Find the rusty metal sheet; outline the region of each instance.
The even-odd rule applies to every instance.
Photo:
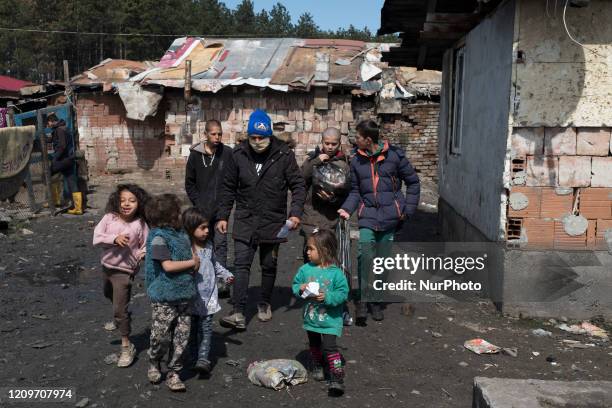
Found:
[[[313,78],[315,73],[316,56],[317,48],[293,47],[288,54],[283,62],[273,75],[270,83],[275,84],[286,84],[296,88],[307,88]]]
[[[154,63],[147,61],[139,61],[115,59],[106,59],[99,64],[90,68],[86,71],[76,76],[71,79],[71,84],[79,86],[96,85],[103,85],[104,83],[121,82],[128,81],[130,77],[143,72],[152,67]]]

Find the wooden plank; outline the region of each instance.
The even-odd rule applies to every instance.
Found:
[[[419,47],[419,52],[416,65],[418,70],[422,70],[426,59],[427,53],[427,46],[423,44]]]
[[[427,22],[422,25],[422,30],[428,32],[467,32],[471,30],[475,25],[471,23],[431,23]]]
[[[431,32],[421,31],[419,37],[421,43],[425,43],[431,41],[442,41],[448,43],[449,40],[457,40],[463,37],[467,32]]]

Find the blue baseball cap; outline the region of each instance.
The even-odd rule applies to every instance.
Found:
[[[248,136],[254,136],[269,137],[273,135],[272,127],[272,123],[271,119],[265,111],[257,109],[250,115],[249,119],[247,132]]]

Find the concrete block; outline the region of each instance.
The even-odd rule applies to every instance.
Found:
[[[545,128],[544,155],[576,155],[576,142],[577,140],[575,128],[567,127],[569,128]]]
[[[519,156],[530,155],[539,155],[543,154],[544,138],[544,128],[540,127],[539,128],[527,127],[525,128],[514,128],[512,136],[512,150],[514,154]]]
[[[590,185],[591,173],[591,156],[561,156],[559,159],[559,185],[565,187],[587,187]]]
[[[527,159],[527,180],[526,182],[527,186],[556,186],[558,177],[558,158],[542,156],[529,156]]]
[[[512,408],[516,407],[527,408],[566,407],[607,407],[612,406],[612,381],[554,381],[526,379],[491,378],[475,377],[472,408]]]
[[[607,156],[610,149],[611,133],[609,128],[578,128],[577,135],[577,155],[603,156]]]
[[[592,157],[592,170],[591,187],[612,187],[612,157]]]

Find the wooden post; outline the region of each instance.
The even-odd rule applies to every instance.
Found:
[[[41,159],[43,176],[46,189],[46,196],[48,205],[52,213],[56,212],[55,211],[55,206],[52,194],[51,185],[51,175],[50,168],[48,160],[48,154],[46,138],[45,131],[45,125],[43,122],[42,114],[41,110],[37,110],[37,122],[36,131],[41,148]]]
[[[184,92],[184,96],[186,103],[190,103],[191,101],[191,60],[186,60],[185,63],[185,77]]]

